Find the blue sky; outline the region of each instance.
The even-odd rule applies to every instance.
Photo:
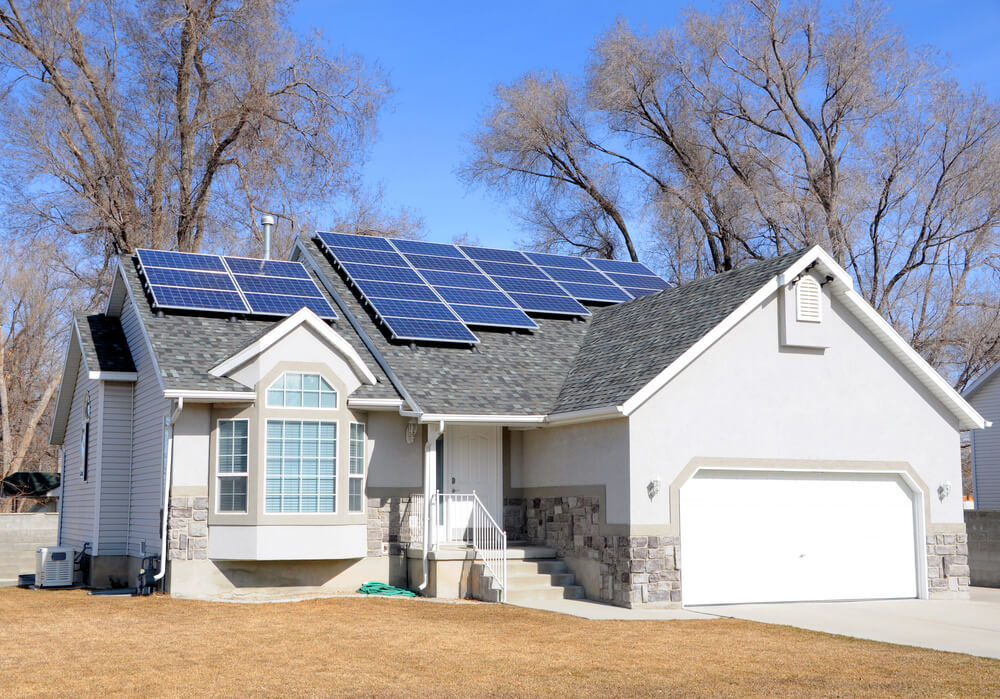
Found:
[[[675,23],[686,3],[667,1],[631,2],[551,1],[486,3],[441,1],[430,3],[404,2],[306,0],[299,3],[292,22],[300,29],[321,28],[329,43],[378,62],[388,73],[395,92],[391,105],[380,119],[380,137],[364,170],[367,182],[383,184],[386,205],[409,207],[424,218],[428,240],[450,241],[463,234],[483,244],[512,247],[525,237],[507,203],[480,189],[469,190],[454,174],[467,149],[466,136],[475,129],[497,83],[512,81],[526,72],[540,68],[580,74],[596,37],[622,15],[635,27],[653,29]],[[892,17],[914,45],[933,45],[949,56],[955,78],[965,85],[980,84],[993,96],[1000,95],[1000,47],[995,36],[1000,23],[1000,0],[912,0],[892,3]],[[696,7],[711,9],[715,2],[695,2]]]

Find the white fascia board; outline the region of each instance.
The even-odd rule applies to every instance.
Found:
[[[359,408],[370,410],[386,410],[388,411],[399,410],[403,407],[404,403],[401,399],[386,399],[368,398],[370,399],[361,398],[355,399],[349,398],[347,402],[348,407]]]
[[[65,433],[81,361],[85,363],[85,359],[75,320],[75,318],[71,330],[71,336],[64,355],[63,370],[56,401],[52,424],[49,437],[49,444],[56,445],[62,445],[65,440]]]
[[[454,414],[435,414],[425,413],[420,416],[418,421],[422,424],[443,422],[449,424],[539,424],[545,422],[546,415],[510,415]]]
[[[364,383],[372,385],[376,383],[376,378],[355,350],[343,337],[324,322],[309,307],[304,307],[282,321],[256,341],[208,371],[214,376],[220,377],[256,357],[301,325],[306,325],[319,334],[324,340],[347,358],[349,362],[360,375]]]
[[[617,418],[625,416],[624,410],[624,406],[619,405],[615,406],[606,406],[595,408],[553,414],[546,417],[546,423],[556,425],[563,425]]]
[[[163,392],[164,398],[171,399],[183,398],[187,402],[230,402],[251,403],[255,402],[256,397],[256,393],[251,391],[224,391],[170,389]]]
[[[131,285],[129,283],[120,258],[117,263],[116,274],[121,276],[128,301],[134,306],[137,320],[151,361],[158,385],[161,391],[166,391],[161,370],[159,366],[157,357],[142,319],[142,315],[139,311],[139,307],[132,293]],[[131,354],[131,348],[129,350]]]
[[[107,371],[88,371],[88,378],[92,380],[105,381],[136,382],[138,377],[138,372]]]
[[[883,342],[889,351],[907,367],[923,385],[929,389],[959,420],[959,428],[963,430],[986,428],[990,423],[977,411],[920,356],[871,305],[852,289],[846,289],[837,293],[846,308]]]

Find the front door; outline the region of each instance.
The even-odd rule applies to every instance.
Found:
[[[444,483],[438,485],[442,493],[468,494],[475,493],[494,519],[502,526],[502,512],[501,428],[494,426],[477,426],[457,425],[447,428],[445,435]],[[468,528],[472,507],[471,501],[446,499],[449,504],[445,517],[449,531],[445,534],[450,538],[462,538],[459,533]]]

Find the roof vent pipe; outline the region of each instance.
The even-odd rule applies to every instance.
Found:
[[[264,250],[263,255],[263,259],[267,260],[271,258],[271,235],[275,222],[275,218],[270,215],[262,215],[260,222],[263,232]]]

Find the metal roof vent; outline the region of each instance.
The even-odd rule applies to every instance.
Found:
[[[264,244],[263,259],[271,259],[271,235],[275,222],[275,218],[270,215],[262,215],[260,222],[263,232],[263,240]]]

